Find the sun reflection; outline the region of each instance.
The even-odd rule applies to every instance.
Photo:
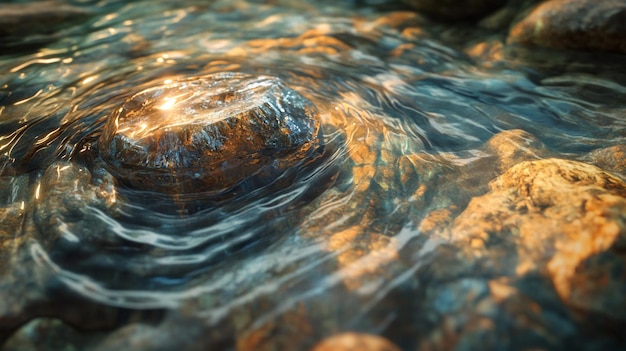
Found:
[[[82,80],[84,81],[80,82],[84,85],[88,84],[93,81],[99,76],[97,75],[92,75],[94,76],[90,76]]]
[[[178,100],[174,97],[166,97],[164,98],[164,102],[162,105],[158,106],[158,109],[163,110],[171,110],[175,105],[177,101]]]
[[[14,73],[23,69],[29,66],[36,64],[44,65],[54,63],[61,61],[61,59],[59,58],[51,58],[47,59],[39,59],[31,60],[29,61],[14,67],[9,72]]]
[[[148,129],[148,124],[145,122],[143,122],[139,124],[138,129],[137,129],[130,133],[130,138],[133,138],[138,136]]]

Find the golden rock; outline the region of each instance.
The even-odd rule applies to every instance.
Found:
[[[272,174],[296,165],[307,157],[319,144],[318,132],[320,125],[315,108],[311,102],[285,85],[280,79],[267,76],[252,76],[238,73],[226,72],[166,84],[144,90],[128,98],[121,107],[112,113],[98,141],[100,152],[108,170],[121,182],[136,188],[171,193],[185,193],[225,189],[259,173]]]

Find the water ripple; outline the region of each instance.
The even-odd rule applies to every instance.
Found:
[[[396,287],[406,283],[428,260],[427,255],[441,244],[433,238],[424,238],[416,226],[429,211],[464,207],[472,196],[483,192],[495,170],[485,145],[497,133],[517,128],[535,137],[556,155],[573,158],[595,149],[624,143],[626,134],[625,85],[610,78],[580,73],[545,74],[514,61],[479,66],[461,50],[446,44],[420,25],[422,20],[400,12],[384,16],[371,10],[351,8],[349,17],[343,4],[302,8],[269,6],[253,2],[163,2],[91,1],[95,16],[54,43],[16,58],[0,58],[0,178],[22,179],[5,183],[21,194],[5,190],[6,204],[29,214],[10,235],[25,236],[30,258],[68,289],[105,305],[137,309],[186,307],[204,318],[219,320],[261,300],[254,308],[257,326],[301,302],[324,295],[331,300],[349,290],[359,311],[345,318],[355,322],[375,308]],[[135,94],[176,82],[198,79],[225,72],[272,77],[307,99],[317,109],[321,125],[320,146],[309,161],[220,189],[197,189],[189,194],[129,184],[106,168],[97,143],[110,116]],[[399,260],[399,252],[418,242],[419,246],[410,257]],[[478,164],[468,173],[465,167]]]

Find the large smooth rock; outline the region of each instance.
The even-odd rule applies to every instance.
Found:
[[[174,82],[142,91],[128,98],[121,107],[112,113],[98,143],[101,154],[112,174],[119,180],[133,187],[170,193],[187,193],[205,190],[220,190],[233,185],[267,168],[280,171],[297,164],[305,159],[310,152],[318,146],[318,131],[320,125],[315,108],[311,102],[282,83],[281,79],[265,76],[254,76],[228,72]]]
[[[453,0],[403,0],[405,3],[418,11],[436,18],[447,20],[455,20],[480,17],[506,4],[506,0],[467,0],[463,1]]]
[[[508,42],[530,46],[538,46],[561,49],[600,50],[626,53],[626,2],[621,0],[605,0],[601,1],[589,0],[550,0],[536,7],[531,13],[512,28],[509,35]]]

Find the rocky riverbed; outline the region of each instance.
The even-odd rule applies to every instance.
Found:
[[[0,335],[3,350],[499,350],[618,350],[626,348],[626,159],[626,7],[623,1],[560,0],[318,1],[16,1],[0,5]]]

